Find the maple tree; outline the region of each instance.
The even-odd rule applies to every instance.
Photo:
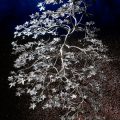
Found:
[[[18,57],[15,61],[14,66],[17,70],[12,71],[8,79],[10,82],[10,87],[16,86],[17,91],[16,94],[18,96],[25,93],[30,95],[31,101],[30,108],[35,109],[38,103],[44,102],[42,108],[45,109],[61,108],[65,110],[65,114],[60,116],[61,120],[73,120],[79,117],[80,113],[87,120],[101,120],[105,118],[99,115],[99,110],[101,106],[101,101],[102,93],[101,88],[102,88],[101,84],[105,79],[105,75],[101,68],[102,64],[108,60],[107,56],[105,54],[106,50],[106,46],[103,45],[101,40],[98,40],[95,35],[96,29],[95,25],[93,21],[83,21],[83,19],[87,13],[88,6],[85,0],[44,0],[38,3],[38,5],[40,12],[30,15],[30,20],[21,25],[16,26],[14,34],[15,41],[12,42],[13,48],[13,54],[18,55]],[[48,7],[53,5],[54,9]],[[30,37],[33,41],[28,41]],[[91,117],[91,113],[93,114]]]

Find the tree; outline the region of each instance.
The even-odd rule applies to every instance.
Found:
[[[30,95],[31,101],[30,108],[34,109],[38,103],[43,102],[42,109],[48,109],[61,108],[65,111],[64,115],[60,116],[61,120],[73,120],[80,117],[78,115],[82,115],[85,120],[100,120],[104,119],[104,116],[100,116],[99,112],[101,105],[100,101],[102,96],[102,90],[101,92],[102,85],[101,83],[105,80],[105,76],[101,66],[109,59],[105,56],[106,48],[102,43],[102,41],[97,39],[95,35],[96,29],[93,21],[83,21],[83,19],[87,13],[88,4],[83,0],[45,0],[38,3],[38,5],[40,12],[30,15],[31,19],[23,24],[16,27],[16,31],[14,33],[14,37],[16,40],[12,42],[13,48],[13,54],[18,55],[18,57],[15,61],[14,66],[16,69],[11,72],[11,76],[7,79],[10,81],[10,87],[16,86],[17,90],[16,95],[19,96],[25,93]],[[55,9],[50,8],[49,6],[53,6]],[[28,40],[32,37],[32,41]]]

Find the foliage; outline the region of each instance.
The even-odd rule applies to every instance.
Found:
[[[87,3],[83,0],[65,0],[63,3],[63,0],[44,0],[43,2],[39,2],[38,5],[40,12],[30,15],[31,19],[23,24],[16,27],[16,31],[14,33],[14,38],[18,40],[12,42],[13,48],[13,53],[19,57],[15,61],[14,66],[16,70],[11,72],[11,76],[8,78],[10,82],[10,87],[16,86],[17,90],[16,95],[19,96],[25,93],[31,95],[31,103],[30,108],[35,109],[36,105],[41,102],[43,103],[42,109],[46,109],[61,108],[66,111],[64,115],[61,115],[61,120],[73,120],[77,118],[81,115],[83,116],[85,120],[100,120],[105,119],[99,115],[100,105],[101,107],[100,101],[102,96],[101,83],[105,80],[105,76],[101,68],[102,64],[108,60],[107,56],[105,54],[106,48],[100,40],[96,39],[95,34],[96,29],[93,21],[87,22],[82,21],[84,17],[87,12]],[[50,6],[55,7],[55,10],[49,9],[46,8]],[[27,42],[27,38],[32,38],[33,41]]]

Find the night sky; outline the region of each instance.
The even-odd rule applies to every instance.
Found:
[[[16,98],[14,93],[14,89],[9,90],[8,86],[8,83],[7,78],[11,69],[12,69],[13,59],[10,53],[11,53],[12,46],[10,44],[13,39],[13,37],[14,27],[17,25],[22,24],[26,21],[29,20],[29,15],[33,13],[39,9],[36,8],[37,2],[39,0],[0,0],[0,75],[0,103],[0,120],[11,120],[9,119],[16,120],[27,120],[20,117],[22,113],[21,111],[23,108],[21,103],[18,102],[21,102],[19,101],[25,99],[23,98]],[[92,16],[95,22],[96,22],[96,26],[101,29],[101,30],[98,35],[100,39],[102,39],[104,44],[108,45],[109,49],[109,52],[114,55],[119,57],[120,51],[120,24],[120,0],[96,0],[96,2],[91,6],[90,11],[91,11],[93,15]],[[21,110],[17,106],[17,105],[21,106]],[[18,116],[19,118],[15,117]]]

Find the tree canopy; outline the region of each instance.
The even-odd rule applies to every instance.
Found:
[[[60,115],[60,120],[74,120],[79,118],[79,115],[81,115],[87,120],[93,119],[94,120],[103,120],[105,116],[100,116],[99,112],[101,105],[101,101],[102,93],[101,88],[102,88],[101,84],[105,79],[105,75],[101,67],[108,59],[105,53],[107,49],[102,43],[101,40],[98,40],[95,35],[96,29],[95,25],[93,21],[82,21],[86,14],[88,6],[85,0],[65,0],[63,3],[63,0],[45,0],[38,3],[38,6],[40,11],[30,15],[30,20],[21,25],[16,26],[14,34],[15,41],[12,42],[13,48],[13,54],[18,56],[14,64],[15,70],[11,72],[11,76],[7,79],[10,81],[10,87],[16,86],[17,90],[16,95],[19,96],[24,93],[30,95],[31,99],[30,109],[35,109],[38,103],[42,103],[42,109],[51,109],[60,108],[66,112],[62,115]],[[57,5],[57,8],[53,10],[46,7],[49,5],[53,6]]]

